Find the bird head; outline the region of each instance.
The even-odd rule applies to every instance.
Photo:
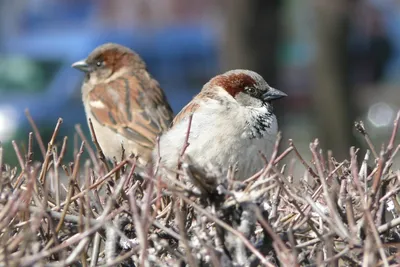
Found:
[[[260,107],[264,105],[271,105],[271,101],[287,96],[287,94],[268,85],[261,75],[253,71],[238,69],[226,72],[211,79],[208,84],[208,88],[212,88],[220,90],[221,88],[237,101],[238,104],[248,107]]]
[[[114,74],[119,72],[123,70],[135,69],[140,68],[145,68],[145,63],[140,57],[140,56],[130,49],[121,45],[116,44],[112,43],[108,43],[100,46],[94,49],[89,55],[86,59],[78,61],[72,64],[72,67],[77,69],[86,73],[88,79],[94,80],[97,82],[103,82],[108,79]]]

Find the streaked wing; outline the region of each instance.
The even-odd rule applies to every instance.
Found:
[[[135,142],[145,148],[154,149],[156,137],[168,128],[173,118],[173,114],[164,94],[159,85],[147,72],[143,72],[121,76],[113,81],[106,84],[98,84],[89,94],[89,103],[92,114],[102,125],[106,126],[130,140]]]

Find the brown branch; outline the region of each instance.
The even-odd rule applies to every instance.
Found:
[[[318,176],[314,171],[305,161],[298,151],[294,144],[293,140],[291,139],[289,139],[289,143],[290,147],[292,147],[297,157],[308,172],[313,178],[318,178]]]
[[[25,164],[21,153],[15,141],[13,139],[12,141],[12,145],[17,156],[18,161],[20,165],[22,172],[25,172]]]
[[[86,190],[86,188],[79,193],[71,197],[71,201],[73,201],[79,198],[85,194],[90,190],[94,189],[95,188],[104,182],[111,177],[114,173],[125,165],[128,160],[125,160],[121,162],[111,170],[105,175],[101,178],[99,179],[88,188]],[[52,208],[52,210],[58,210],[66,205],[66,201],[65,201],[59,205],[61,206]]]
[[[30,114],[28,109],[26,109],[25,112],[25,114],[32,128],[35,135],[35,137],[37,141],[42,154],[43,159],[45,158],[46,154],[46,150],[42,139],[39,131],[35,123]]]
[[[74,169],[71,177],[69,181],[69,187],[66,201],[62,215],[63,214],[56,228],[56,235],[60,230],[63,225],[64,219],[64,218],[71,202],[72,197],[74,194],[74,190],[79,169],[80,163],[80,158],[83,153],[84,141],[82,141],[81,147],[75,159]]]
[[[310,144],[310,148],[313,155],[314,161],[316,165],[318,173],[323,190],[325,200],[327,203],[330,213],[330,214],[335,222],[336,226],[340,229],[340,233],[342,238],[350,238],[347,230],[345,226],[341,220],[336,208],[335,204],[334,204],[330,195],[329,194],[329,190],[327,182],[324,176],[321,164],[319,160],[317,151],[316,150],[318,144],[318,140],[314,140],[316,141],[312,144]]]
[[[96,168],[98,167],[97,158],[93,149],[90,145],[90,142],[89,142],[84,134],[80,124],[76,124],[75,126],[75,130],[81,140],[85,142],[85,146],[86,150],[88,153],[89,157]],[[93,143],[93,138],[92,141]]]
[[[48,146],[46,154],[44,158],[44,163],[43,163],[41,172],[39,177],[39,181],[43,184],[45,184],[46,180],[46,176],[48,168],[48,166],[50,162],[50,158],[52,154],[53,144],[54,146],[55,139],[59,131],[61,125],[63,121],[61,118],[59,118],[54,130],[53,134],[48,144]]]
[[[193,116],[193,114],[191,114],[188,119],[188,125],[186,133],[184,142],[180,153],[179,156],[178,164],[177,169],[179,171],[181,169],[183,157],[185,152],[187,148],[190,144],[189,143],[189,139],[192,122]],[[177,180],[179,178],[179,174],[177,172],[176,177]]]
[[[390,156],[392,152],[394,145],[395,139],[397,135],[398,128],[400,117],[400,112],[399,110],[394,121],[394,124],[392,134],[387,147],[387,152],[388,156]]]
[[[233,234],[239,238],[252,253],[253,253],[260,259],[261,263],[267,266],[271,267],[275,266],[268,262],[264,257],[251,243],[242,233],[234,229],[230,226],[210,213],[203,209],[184,195],[180,195],[181,200],[182,199],[189,204],[193,206],[194,210],[195,209],[204,215],[208,218],[213,221],[219,225],[227,231]]]
[[[28,152],[26,158],[26,164],[29,165],[32,163],[33,157],[33,134],[34,133],[30,132],[28,138]]]
[[[367,132],[364,125],[363,121],[359,121],[358,123],[357,121],[353,123],[357,131],[361,133],[366,141],[373,154],[375,158],[376,159],[380,158],[379,157],[371,140],[368,133]]]
[[[90,132],[92,137],[92,141],[94,144],[96,148],[98,154],[98,158],[102,161],[107,171],[109,172],[110,169],[107,162],[104,154],[98,142],[91,119],[89,119],[89,124]]]

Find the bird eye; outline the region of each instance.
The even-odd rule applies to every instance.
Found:
[[[97,67],[101,67],[103,65],[103,61],[97,61],[96,64]]]
[[[254,87],[246,87],[245,90],[248,94],[254,94],[256,91]]]

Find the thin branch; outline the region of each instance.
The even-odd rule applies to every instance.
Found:
[[[33,119],[32,118],[28,109],[26,109],[25,112],[25,114],[33,130],[35,137],[37,141],[42,154],[43,159],[45,158],[46,154],[46,150],[42,139],[39,131]]]
[[[292,147],[296,155],[300,161],[309,173],[313,178],[318,178],[318,176],[314,171],[305,161],[298,151],[294,144],[293,140],[291,139],[289,139],[289,143],[290,147]]]

